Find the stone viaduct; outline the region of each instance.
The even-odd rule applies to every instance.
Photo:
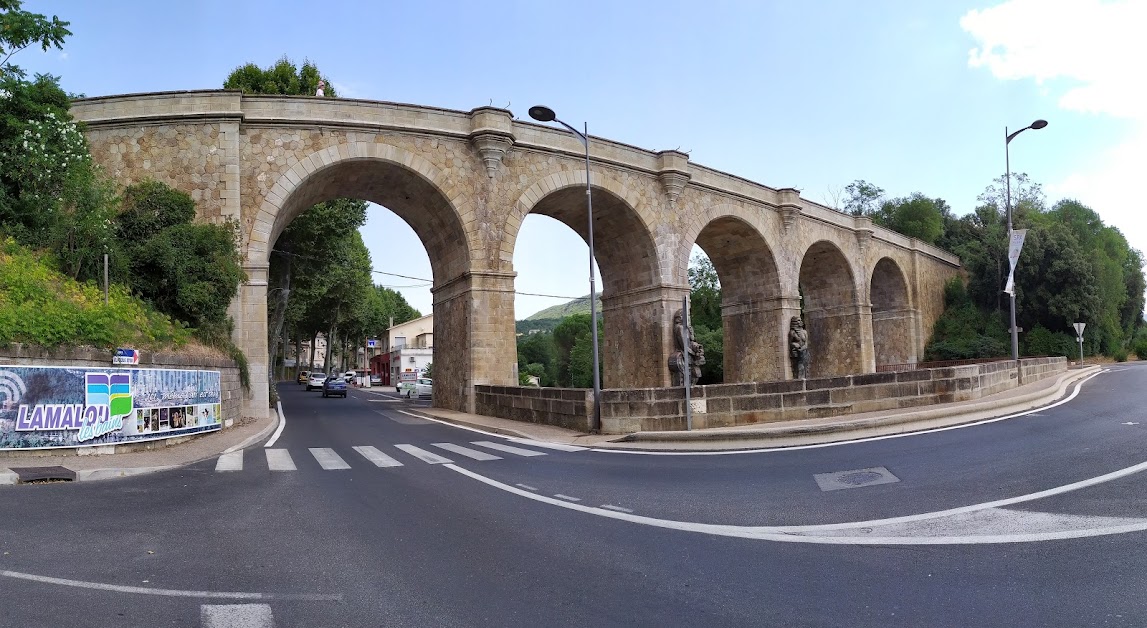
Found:
[[[94,160],[123,185],[151,178],[188,192],[198,204],[199,220],[238,224],[246,278],[232,307],[237,342],[249,356],[253,386],[243,411],[250,416],[268,412],[267,268],[276,239],[294,218],[314,203],[338,197],[360,198],[387,207],[408,223],[424,243],[433,268],[436,406],[472,411],[475,384],[517,385],[513,258],[519,227],[530,212],[553,217],[586,238],[585,183],[592,176],[596,258],[600,266],[604,329],[601,353],[605,388],[668,387],[672,318],[688,289],[687,268],[694,243],[711,258],[722,284],[725,345],[724,370],[727,383],[791,378],[786,352],[788,319],[802,313],[811,338],[813,377],[872,372],[878,365],[916,362],[943,306],[943,283],[960,272],[957,256],[802,198],[796,189],[775,189],[695,164],[679,151],[652,152],[605,139],[590,138],[591,172],[586,174],[583,145],[567,131],[516,119],[510,111],[485,106],[466,112],[383,102],[312,97],[253,96],[215,90],[110,96],[76,100],[71,113],[85,124]],[[582,257],[551,263],[585,265]]]

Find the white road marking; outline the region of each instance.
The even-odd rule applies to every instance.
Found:
[[[487,441],[476,441],[471,444],[478,445],[487,448],[527,457],[536,456],[543,456],[548,454],[535,451]]]
[[[16,484],[19,478],[18,474],[6,468],[0,468],[0,484]]]
[[[475,450],[451,443],[431,443],[436,447],[476,460],[480,461],[499,460],[503,458],[487,453],[481,451]]]
[[[1134,426],[1140,424],[1137,422],[1124,422],[1123,425]]]
[[[1083,384],[1105,371],[1099,371],[1076,383],[1074,390],[1070,395],[1055,403],[1026,411],[1000,417],[962,424],[910,432],[816,444],[723,451],[655,451],[591,448],[590,451],[601,453],[662,456],[705,456],[749,454],[783,452],[858,444],[883,440],[916,436],[946,431],[973,427],[1033,414],[1047,410],[1069,402],[1077,396]]]
[[[584,451],[589,448],[570,445],[560,443],[556,443],[520,438],[512,437],[507,440],[521,444],[568,452],[573,452]]]
[[[309,448],[309,451],[324,470],[342,470],[351,468],[333,449],[327,448]]]
[[[5,577],[43,583],[114,592],[175,597],[244,600],[289,600],[312,601],[342,601],[343,594],[277,594],[253,592],[233,592],[166,589],[109,584],[52,577],[5,570],[0,570],[0,577]]]
[[[562,494],[555,494],[554,497],[567,501],[572,502],[580,502],[581,500],[580,498],[569,496]]]
[[[438,455],[415,446],[407,444],[396,444],[395,447],[429,464],[447,464],[452,463],[452,460]]]
[[[378,467],[391,467],[404,466],[401,462],[383,453],[373,446],[356,446],[352,448]]]
[[[218,458],[215,472],[228,471],[241,471],[243,468],[243,452],[242,450],[223,454]]]
[[[273,446],[281,435],[285,428],[286,423],[285,414],[284,414],[281,406],[281,402],[276,403],[279,420],[279,425],[269,441],[263,446],[266,448],[274,447]]]
[[[524,484],[519,483],[515,485],[517,486],[527,490],[534,491],[536,492],[538,489],[534,487]]]
[[[296,471],[297,468],[287,449],[265,449],[268,466],[270,471]]]
[[[1018,511],[1003,511],[998,507],[1049,497],[1123,477],[1147,469],[1147,461],[1109,474],[1027,495],[935,512],[876,520],[831,524],[783,526],[745,526],[699,523],[655,518],[578,504],[525,491],[454,465],[445,467],[495,488],[536,501],[599,516],[662,528],[723,536],[771,541],[826,544],[889,545],[997,544],[1081,538],[1142,531],[1147,530],[1147,519],[1089,517]],[[985,533],[985,520],[999,526],[1002,521],[1005,532],[996,534]],[[964,534],[969,528],[981,534]],[[887,530],[894,534],[882,536]],[[980,514],[993,509],[997,512]]]
[[[602,508],[617,512],[632,513],[634,510],[622,507],[613,505],[604,504],[605,505],[601,505],[601,509]]]
[[[233,605],[201,605],[201,628],[274,628],[273,614],[269,605],[265,604],[237,604]]]

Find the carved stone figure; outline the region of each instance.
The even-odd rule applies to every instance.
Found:
[[[794,379],[807,379],[809,375],[809,367],[810,357],[808,332],[804,328],[802,318],[795,316],[790,320],[789,343],[789,352]]]
[[[688,329],[684,334],[683,315],[682,311],[678,310],[674,315],[673,335],[676,350],[671,354],[668,363],[672,378],[673,386],[684,386],[685,358],[684,354],[685,348],[685,339],[687,333],[690,377],[690,384],[694,385],[701,376],[701,367],[705,362],[704,349],[702,345],[695,341],[693,329],[690,325]]]

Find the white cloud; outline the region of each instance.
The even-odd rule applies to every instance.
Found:
[[[58,56],[59,60],[64,61],[68,60],[69,56],[70,55],[66,52],[60,52]]]
[[[1109,116],[1128,121],[1132,129],[1119,143],[1089,161],[1085,168],[1046,186],[1050,198],[1074,197],[1099,212],[1105,222],[1119,228],[1134,247],[1147,252],[1147,213],[1140,184],[1147,154],[1147,86],[1142,79],[1141,65],[1147,57],[1147,40],[1140,32],[1147,21],[1147,1],[1102,2],[1098,0],[1011,0],[989,9],[969,11],[959,23],[976,40],[977,46],[970,51],[969,66],[986,68],[1001,80],[1034,80],[1044,90],[1057,95],[1060,109],[1088,114]]]

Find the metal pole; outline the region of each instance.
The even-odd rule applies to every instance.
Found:
[[[682,300],[682,327],[681,336],[683,351],[683,378],[685,397],[686,425],[687,431],[692,429],[691,386],[691,369],[689,357],[690,344],[689,343],[689,298],[687,294]]]
[[[601,391],[599,361],[598,321],[597,317],[594,260],[593,218],[588,127],[586,121],[584,138],[587,185],[586,189],[588,214],[589,273],[590,288],[591,324],[593,359],[593,428],[594,432],[601,432]]]
[[[1010,196],[1010,159],[1007,126],[1005,129],[1006,186],[1007,224],[1008,230],[1006,251],[1010,251],[1012,236],[1012,214]],[[1012,360],[1018,360],[1018,334],[1016,324],[1015,289],[1014,270],[1009,263],[1010,274],[1014,277],[1010,299],[1010,318],[1012,354]]]
[[[109,262],[109,258],[106,252],[103,257],[104,265],[103,281],[104,285],[104,294],[105,306],[108,306],[109,302],[108,291],[109,293],[109,272],[108,268]]]
[[[1082,347],[1083,339],[1081,335],[1077,338],[1077,339],[1079,343],[1080,351],[1080,367],[1084,366],[1083,365],[1083,345]]]

